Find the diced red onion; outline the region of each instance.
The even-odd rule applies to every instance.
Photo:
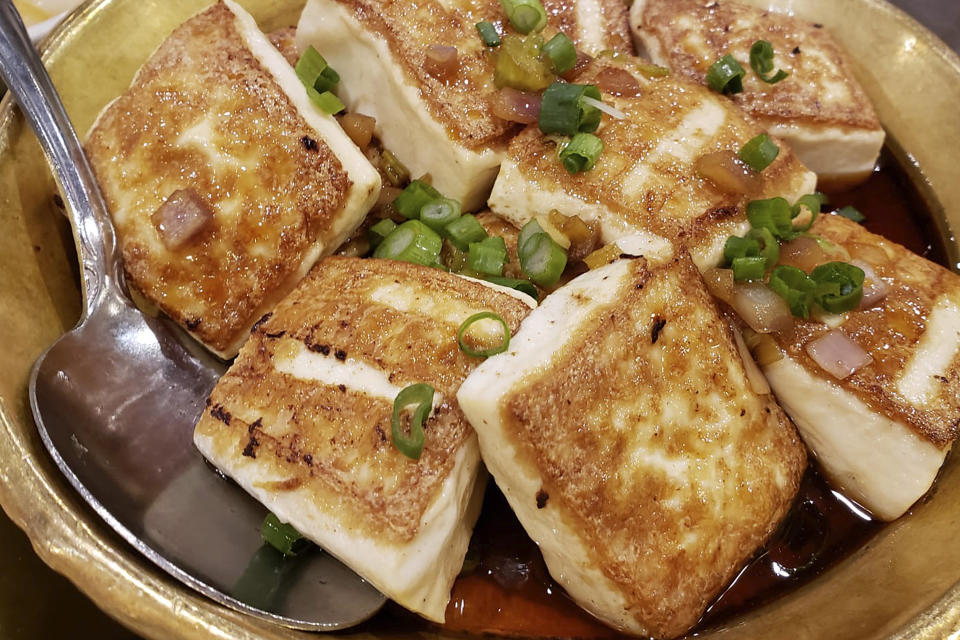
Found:
[[[495,116],[504,120],[526,124],[532,124],[538,121],[541,104],[541,98],[539,94],[524,92],[509,87],[505,87],[494,95],[492,102],[492,111]]]
[[[602,92],[617,96],[638,97],[641,95],[641,88],[637,79],[629,72],[623,69],[612,67],[608,67],[598,73],[594,83]]]
[[[424,66],[426,71],[433,76],[443,79],[447,79],[456,73],[458,66],[458,50],[453,46],[433,44],[427,48]]]
[[[865,278],[863,286],[863,296],[858,309],[866,309],[874,306],[883,300],[889,293],[889,287],[885,281],[878,277],[876,273],[870,265],[860,260],[852,260],[851,264],[863,270],[865,274]]]
[[[846,378],[873,361],[872,357],[855,342],[841,331],[835,329],[808,343],[804,348],[810,357],[822,368],[836,378],[841,380]]]
[[[212,221],[214,213],[209,204],[192,188],[176,190],[168,198],[151,216],[151,220],[157,230],[164,245],[171,250],[176,250],[184,246]]]
[[[703,279],[708,289],[713,296],[729,304],[732,302],[734,295],[734,281],[732,269],[711,268],[703,273]]]
[[[746,283],[735,285],[733,295],[729,303],[734,310],[749,327],[759,333],[768,333],[789,330],[793,324],[793,317],[786,302],[763,283]]]
[[[759,189],[762,178],[755,172],[751,170],[730,151],[719,151],[704,155],[697,159],[694,167],[698,175],[710,181],[721,191],[734,195],[741,195],[753,192]]]

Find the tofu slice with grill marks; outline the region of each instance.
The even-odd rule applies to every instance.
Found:
[[[350,110],[377,118],[376,135],[409,169],[414,177],[429,173],[434,186],[443,194],[460,201],[466,211],[483,207],[509,139],[519,131],[520,125],[494,117],[489,103],[498,89],[492,84],[496,52],[483,45],[474,26],[481,21],[490,21],[504,30],[505,15],[498,0],[419,0],[412,2],[381,0],[308,0],[298,25],[297,40],[302,50],[312,44],[342,76],[338,94]],[[550,21],[543,34],[546,39],[562,28],[583,51],[616,50],[632,53],[625,5],[619,0],[553,0],[546,3]],[[425,68],[426,50],[433,44],[453,46],[458,49],[458,68],[454,76],[446,80],[431,75]]]
[[[486,285],[437,270],[399,262],[332,257],[321,261],[301,285],[258,323],[233,366],[218,383],[195,430],[195,443],[204,456],[274,513],[334,555],[399,604],[431,620],[442,622],[452,583],[459,572],[480,506],[485,483],[476,437],[463,416],[455,396],[462,380],[480,361],[461,352],[455,338],[461,322],[474,313],[489,310],[501,315],[513,332],[535,303],[524,294]],[[434,410],[424,425],[426,438],[422,456],[416,462],[402,455],[391,440],[392,403],[400,390],[413,383],[427,383],[435,388]],[[500,326],[489,320],[475,323],[475,331],[499,337]]]
[[[707,3],[696,0],[636,0],[631,7],[631,24],[638,48],[656,62],[693,81],[705,84],[708,67],[723,55],[732,54],[748,70],[743,82],[744,91],[730,97],[763,127],[789,144],[801,161],[817,173],[823,183],[846,187],[866,178],[873,169],[884,141],[885,133],[868,97],[855,77],[846,54],[822,26],[768,9],[768,3],[742,3],[731,1]],[[774,67],[789,72],[789,77],[773,85],[763,83],[749,67],[749,48],[758,39],[769,41],[774,49]]]
[[[929,490],[958,433],[960,422],[960,277],[944,268],[934,264],[840,216],[820,216],[811,230],[848,252],[850,259],[865,263],[889,288],[887,296],[873,307],[849,312],[828,323],[798,320],[790,331],[770,334],[781,351],[782,359],[761,358],[762,369],[781,404],[793,419],[805,441],[837,488],[883,520],[897,519]],[[840,381],[821,368],[805,350],[806,345],[834,328],[843,332],[873,357],[873,362]]]
[[[639,97],[603,95],[603,100],[626,115],[622,120],[605,115],[597,132],[605,147],[593,169],[570,176],[559,162],[557,142],[531,125],[511,142],[489,200],[490,209],[518,226],[552,209],[599,223],[605,244],[638,234],[672,240],[682,239],[700,269],[716,265],[722,257],[723,243],[730,234],[742,235],[750,228],[742,208],[747,200],[782,196],[791,201],[815,190],[816,178],[781,141],[778,158],[761,173],[762,179],[753,191],[742,196],[726,193],[698,174],[695,165],[698,158],[717,151],[735,151],[763,130],[729,101],[700,86],[674,76],[650,79],[639,73],[629,58],[618,61],[595,61],[575,79],[580,83],[600,83],[604,73],[630,73],[638,83]]]
[[[227,359],[235,355],[253,323],[296,285],[322,255],[332,253],[360,222],[379,194],[380,176],[332,118],[311,103],[291,67],[243,10],[230,1],[219,2],[179,26],[140,69],[128,90],[102,110],[84,145],[112,213],[129,283],[216,354]],[[210,221],[184,245],[169,249],[150,216],[178,190],[191,190],[212,214]]]
[[[607,623],[628,633],[666,638],[678,636],[695,624],[704,610],[777,526],[791,504],[806,464],[806,453],[794,428],[770,395],[753,394],[729,324],[721,320],[690,259],[684,254],[663,261],[621,260],[582,275],[550,295],[525,319],[508,352],[489,358],[468,377],[457,393],[461,408],[478,434],[484,462],[529,535],[539,544],[551,574],[580,606]]]

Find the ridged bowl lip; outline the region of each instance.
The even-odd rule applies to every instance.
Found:
[[[0,504],[12,521],[26,533],[37,555],[51,568],[65,577],[109,615],[132,630],[152,638],[220,638],[240,639],[317,637],[260,622],[216,604],[163,575],[98,521],[94,529],[81,521],[69,523],[86,508],[50,464],[50,474],[34,460],[24,460],[24,472],[35,486],[48,494],[47,499],[61,508],[54,516],[35,517],[5,481],[0,481]],[[960,585],[960,581],[945,592],[937,601],[889,636],[887,640],[930,640],[948,637],[960,631]],[[886,13],[919,39],[960,78],[960,55],[913,17],[885,0],[856,0],[869,9]],[[75,29],[106,8],[114,0],[87,0],[71,12],[37,44],[44,61],[54,59],[69,42]],[[8,142],[18,117],[12,100],[6,96],[0,104],[0,151]],[[942,211],[936,211],[952,265],[957,270],[960,245]],[[19,431],[7,407],[0,401],[0,437],[20,441]],[[87,537],[88,550],[97,553],[93,558],[58,544],[78,533]],[[899,159],[912,165],[914,183],[922,189],[926,181],[922,167],[905,152]],[[90,580],[92,562],[98,575],[122,574],[131,580],[124,582],[126,589],[118,589],[114,580]],[[130,589],[137,589],[142,596],[139,607],[131,607]],[[376,636],[369,633],[348,633],[345,637],[375,640]],[[50,540],[43,535],[52,529],[60,533],[59,540]],[[446,637],[442,634],[414,633],[410,637]],[[7,474],[0,472],[0,480],[7,480]]]

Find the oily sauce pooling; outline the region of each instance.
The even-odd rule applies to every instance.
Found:
[[[464,570],[455,584],[446,613],[445,630],[467,633],[533,637],[609,638],[619,635],[580,610],[550,578],[538,548],[525,534],[498,489],[491,483],[466,559]],[[806,474],[789,515],[767,545],[751,560],[727,589],[712,604],[693,633],[719,625],[750,608],[766,603],[817,576],[863,545],[883,525],[855,512],[831,491],[813,463]],[[866,227],[933,261],[944,264],[946,254],[926,208],[889,152],[884,153],[878,169],[864,185],[843,193],[829,194],[833,208],[851,204],[867,215]],[[412,629],[422,624],[405,615]]]

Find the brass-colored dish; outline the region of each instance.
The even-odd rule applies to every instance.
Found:
[[[0,324],[5,342],[0,354],[0,505],[28,535],[41,559],[66,576],[111,616],[144,636],[154,638],[297,638],[310,636],[255,620],[218,606],[162,574],[118,538],[82,502],[57,471],[39,442],[27,403],[27,381],[32,362],[56,337],[74,325],[80,309],[76,263],[68,226],[54,204],[55,189],[37,145],[9,104],[0,111]],[[788,595],[703,636],[724,639],[773,637],[850,639],[877,638],[943,638],[960,629],[960,546],[955,543],[956,524],[960,518],[960,462],[952,455],[928,499],[829,572]],[[960,59],[920,25],[882,0],[769,0],[830,28],[859,62],[857,70],[889,132],[889,141],[931,208],[955,266],[960,249],[949,229],[960,229],[960,180],[956,180],[960,137]],[[99,0],[82,6],[45,44],[46,64],[82,137],[103,105],[126,87],[135,70],[173,27],[210,2],[195,0]],[[266,30],[294,24],[303,0],[247,0],[243,2]],[[340,637],[369,638],[371,633],[357,633]]]

